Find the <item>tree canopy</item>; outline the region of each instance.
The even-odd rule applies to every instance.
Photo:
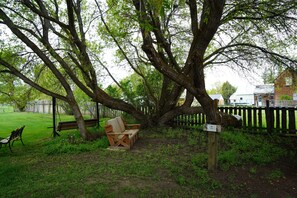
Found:
[[[229,99],[232,94],[236,92],[237,88],[232,85],[227,81],[223,83],[219,82],[218,81],[215,85],[215,87],[210,90],[208,90],[208,93],[211,94],[222,94],[223,99],[224,97],[225,104],[228,104],[229,103]]]
[[[229,99],[232,94],[236,92],[237,88],[233,86],[227,81],[225,82],[224,82],[221,89],[222,89],[222,95],[226,103],[229,103]]]
[[[15,52],[14,57],[22,57],[25,61],[21,70],[5,57],[0,57],[1,72],[8,72],[17,76],[34,88],[46,94],[56,97],[69,103],[80,126],[81,133],[86,134],[83,120],[73,90],[74,86],[82,90],[88,97],[109,107],[127,112],[143,123],[150,124],[164,124],[177,115],[185,113],[206,112],[208,123],[217,123],[217,112],[205,88],[205,68],[217,65],[226,65],[234,69],[249,70],[264,64],[279,65],[296,69],[296,56],[292,52],[296,51],[296,14],[297,2],[293,0],[250,0],[246,1],[230,0],[205,0],[201,1],[189,0],[109,0],[105,1],[93,0],[88,1],[74,0],[27,0],[13,1],[3,0],[0,4],[0,19],[1,27],[5,27],[15,35],[9,38],[1,38],[3,45],[8,48],[23,47]],[[118,79],[114,78],[111,71],[111,65],[103,60],[110,48],[116,48],[116,58],[114,64],[120,71],[124,66],[134,72],[142,83],[143,87],[131,87],[129,81],[118,83]],[[141,94],[146,95],[154,109],[149,115],[143,113],[131,99],[135,98],[130,90],[137,90]],[[117,86],[125,92],[125,98],[119,95],[113,95],[99,86],[107,75],[116,82]],[[45,76],[50,76],[50,83],[62,87],[59,92],[51,86],[47,86],[36,80],[34,73],[39,73]],[[180,96],[184,89],[188,90],[185,103],[181,106],[176,105]],[[198,100],[203,109],[191,106],[194,97]]]

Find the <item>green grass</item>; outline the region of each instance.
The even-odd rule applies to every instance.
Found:
[[[228,170],[230,167],[235,166],[243,165],[249,163],[253,163],[257,165],[265,165],[275,161],[286,155],[287,151],[284,147],[277,146],[272,142],[277,140],[280,138],[277,136],[273,137],[266,136],[266,140],[264,136],[256,135],[252,135],[237,133],[227,132],[229,133],[222,133],[222,137],[221,144],[223,144],[225,149],[220,152],[219,159],[221,163],[221,168],[224,170]]]
[[[0,126],[1,124],[0,133],[0,137],[6,137],[10,135],[11,131],[24,125],[25,125],[24,133],[23,134],[25,140],[29,143],[34,142],[38,139],[41,140],[41,139],[51,137],[53,130],[52,128],[53,124],[53,119],[51,114],[44,114],[34,113],[20,112],[16,113],[12,112],[6,113],[0,113]],[[59,115],[56,120],[57,124],[60,121],[67,121],[74,120],[74,117],[70,115]],[[102,127],[105,123],[105,119],[101,119],[100,124]],[[60,132],[64,134],[64,131]],[[72,131],[77,131],[75,130],[69,130]]]
[[[84,141],[76,130],[62,131],[60,137],[55,138],[51,137],[52,129],[47,127],[52,124],[51,115],[27,113],[0,113],[1,136],[7,136],[12,129],[25,125],[23,136],[25,146],[16,141],[12,149],[12,154],[7,147],[0,148],[0,175],[1,197],[149,197],[210,197],[220,195],[228,188],[234,194],[241,194],[241,187],[236,188],[231,184],[229,188],[207,171],[207,137],[204,133],[197,131],[186,131],[182,129],[162,128],[145,129],[141,131],[141,138],[131,151],[112,151],[105,149],[108,144],[107,138],[104,136],[97,140],[90,142]],[[220,136],[219,170],[228,171],[236,166],[244,166],[252,163],[253,167],[248,169],[252,176],[257,177],[259,167],[278,161],[287,156],[286,160],[296,161],[296,150],[288,152],[281,144],[283,140],[277,138],[264,136],[251,136],[247,134],[236,132],[224,132]],[[284,177],[283,173],[278,169],[274,169],[265,176],[270,181]],[[90,128],[93,133],[101,133],[103,129]],[[290,145],[290,140],[286,138],[286,144]],[[63,120],[72,118],[65,116]],[[104,118],[101,124],[103,126]]]

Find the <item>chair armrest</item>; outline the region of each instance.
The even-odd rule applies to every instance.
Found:
[[[125,135],[125,133],[120,133],[119,133],[110,132],[105,134],[109,135]],[[127,133],[126,132],[126,134],[127,134]]]
[[[126,129],[139,129],[140,128],[140,124],[127,124],[125,125]]]

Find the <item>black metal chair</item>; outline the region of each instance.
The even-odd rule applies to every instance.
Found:
[[[22,133],[24,129],[25,126],[22,126],[21,128],[14,130],[10,133],[12,134],[6,138],[0,140],[0,147],[1,149],[2,145],[7,145],[8,143],[10,151],[12,152],[11,146],[13,146],[14,141],[19,140],[21,141],[24,146],[24,144],[22,140]]]

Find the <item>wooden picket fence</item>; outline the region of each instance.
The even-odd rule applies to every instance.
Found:
[[[297,107],[270,107],[268,101],[265,107],[243,107],[239,106],[231,107],[219,107],[219,110],[223,112],[228,114],[239,115],[242,117],[242,129],[248,132],[277,133],[296,136],[297,132],[296,127]],[[200,112],[199,114],[187,115],[182,115],[178,116],[171,121],[171,124],[176,126],[188,128],[199,127],[206,123],[206,116]],[[51,101],[40,101],[28,104],[26,110],[30,112],[45,113],[51,113],[52,107]],[[99,111],[100,117],[112,117],[121,116],[123,112],[118,110],[114,110],[99,104]],[[82,113],[87,114],[93,111],[94,115],[95,108],[94,103],[87,105],[88,108],[84,109]],[[154,109],[142,107],[139,109],[146,114],[150,114]],[[60,113],[64,113],[62,109],[59,109]]]
[[[227,114],[240,115],[242,119],[242,129],[249,132],[280,133],[280,134],[293,135],[293,136],[297,134],[296,125],[297,107],[271,107],[267,106],[265,107],[219,107],[219,110]],[[206,123],[206,118],[204,114],[200,113],[199,114],[189,115],[180,115],[173,119],[173,125],[189,128],[200,126]]]

